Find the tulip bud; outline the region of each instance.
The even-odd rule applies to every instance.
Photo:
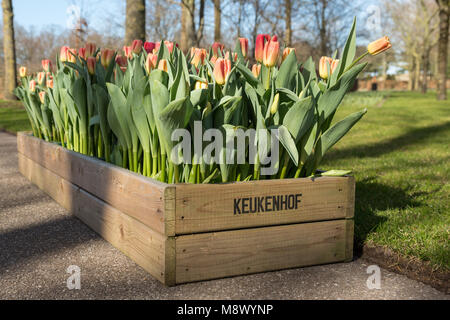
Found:
[[[329,66],[331,71],[331,64],[333,63],[333,59],[329,57],[324,56],[320,58],[319,65],[319,74],[322,79],[327,80],[329,76],[328,73],[328,64]]]
[[[226,84],[225,83],[227,78],[231,70],[231,64],[230,60],[221,58],[218,58],[215,63],[213,73],[215,81],[220,85]]]
[[[71,49],[68,49],[67,61],[72,63],[76,63],[77,51],[77,50],[73,48],[69,48]]]
[[[195,90],[202,89],[207,89],[208,87],[208,83],[206,82],[200,81],[196,81],[195,86]]]
[[[216,56],[212,56],[210,59],[211,63],[214,64],[216,63],[214,62],[216,62],[218,58]]]
[[[31,92],[35,92],[36,86],[36,82],[35,80],[31,80],[29,83],[29,89]]]
[[[153,51],[155,48],[156,44],[153,42],[145,42],[144,45],[144,50],[148,53],[153,53]]]
[[[45,73],[43,72],[39,72],[37,75],[37,81],[39,85],[42,85],[44,83],[45,77]]]
[[[85,46],[86,52],[85,57],[86,55],[86,58],[93,56],[94,56],[94,55],[96,51],[96,45],[92,43],[86,43]]]
[[[147,56],[146,62],[145,64],[145,68],[148,74],[150,74],[151,70],[155,69],[157,66],[157,61],[158,57],[156,54],[150,53]]]
[[[264,54],[265,43],[270,41],[270,36],[267,34],[261,34],[257,35],[255,46],[255,60],[261,63],[263,62]]]
[[[376,55],[387,50],[392,47],[392,46],[388,37],[386,36],[384,37],[379,39],[375,41],[374,41],[368,45],[368,52],[372,55]]]
[[[339,63],[339,59],[334,59],[331,64],[331,66],[330,70],[331,74],[333,74],[337,67]]]
[[[231,55],[234,62],[238,61],[237,60],[237,54],[236,52],[232,52]],[[230,59],[230,51],[227,51],[225,55],[225,59],[228,60]]]
[[[119,66],[121,68],[126,68],[128,63],[128,61],[126,57],[125,56],[117,55],[115,59],[115,61]]]
[[[277,36],[273,36],[271,40],[267,43],[266,44],[264,48],[264,53],[263,62],[266,67],[272,67],[276,65],[279,53],[279,43],[277,40]]]
[[[138,55],[139,54],[141,53],[142,49],[142,44],[143,44],[142,40],[134,40],[132,43],[131,49],[134,53]]]
[[[205,108],[203,110],[202,115],[202,119],[203,119],[207,116],[212,112],[212,106],[210,102],[208,101]]]
[[[97,60],[95,57],[88,57],[87,61],[87,65],[88,71],[90,75],[94,75],[95,73],[95,71]]]
[[[53,90],[54,85],[53,76],[48,76],[47,79],[46,85],[48,88],[52,88]]]
[[[172,42],[167,40],[165,41],[164,42],[165,45],[168,49],[169,53],[172,53],[174,46],[174,42]]]
[[[282,62],[286,59],[289,54],[293,51],[295,52],[295,48],[291,48],[287,47],[283,50],[282,61]]]
[[[24,66],[23,66],[19,68],[19,74],[21,78],[28,76],[27,75],[27,68]]]
[[[254,64],[252,67],[252,72],[256,79],[257,78],[258,78],[259,75],[261,70],[261,65],[259,64]]]
[[[49,72],[51,70],[52,66],[51,60],[45,59],[47,60],[42,60],[41,63],[44,70],[44,71]]]
[[[103,49],[101,52],[101,63],[104,68],[107,69],[111,62],[116,51],[108,49]]]
[[[213,56],[217,58],[218,56],[219,58],[219,49],[220,51],[221,52],[222,52],[224,48],[224,45],[218,42],[214,42],[212,46]]]
[[[130,46],[124,46],[123,48],[124,54],[127,58],[131,60],[132,58],[133,60],[132,49]]]
[[[42,104],[46,103],[45,102],[46,93],[45,91],[41,91],[40,93],[39,91],[39,97]]]
[[[279,93],[277,93],[274,98],[270,111],[272,115],[276,113],[278,109],[279,105]]]
[[[86,48],[82,48],[84,47],[80,48],[78,52],[78,56],[83,59],[86,60]]]
[[[158,68],[158,69],[163,71],[168,72],[168,66],[167,61],[166,59],[162,59],[159,61]]]
[[[206,53],[207,55],[206,49],[204,49],[194,48],[194,51],[193,58],[191,61],[192,64],[196,67],[200,66],[198,65],[203,65],[204,61],[205,57],[206,59]]]
[[[62,47],[61,48],[60,52],[60,56],[59,58],[61,62],[65,62],[68,61],[68,53],[70,49],[68,48],[70,47],[64,46]]]
[[[244,58],[246,58],[248,53],[248,39],[246,38],[239,38],[241,50],[242,52],[242,56],[243,54]]]

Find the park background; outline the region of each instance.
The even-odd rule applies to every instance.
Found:
[[[249,38],[251,53],[256,35],[260,33],[277,34],[287,46],[294,47],[299,61],[304,61],[311,55],[317,63],[321,56],[330,56],[342,47],[354,16],[357,17],[357,43],[359,53],[364,53],[368,42],[386,35],[390,37],[393,47],[384,54],[368,59],[369,64],[351,94],[346,97],[336,118],[367,106],[368,114],[327,157],[322,169],[352,169],[356,179],[355,233],[357,254],[364,254],[381,264],[448,291],[448,277],[450,269],[450,190],[448,182],[450,171],[450,105],[447,99],[449,83],[450,65],[448,56],[449,0],[391,0],[387,1],[295,0],[272,1],[264,0],[179,0],[168,1],[156,0],[42,1],[14,0],[2,1],[3,11],[0,58],[0,128],[12,133],[30,129],[25,111],[11,94],[16,83],[18,66],[25,65],[31,73],[40,71],[42,58],[54,59],[62,45],[78,48],[86,42],[96,42],[98,47],[121,48],[137,38],[153,41],[164,39],[176,41],[185,52],[192,47],[208,47],[216,40],[231,48],[237,36]],[[12,2],[12,9],[5,5]]]

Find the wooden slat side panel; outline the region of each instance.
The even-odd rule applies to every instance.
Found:
[[[346,218],[353,218],[354,216],[355,195],[355,179],[353,176],[349,176],[348,179],[348,187],[346,188],[347,192],[347,199],[346,210],[347,210],[346,214]]]
[[[20,172],[48,194],[55,200],[71,212],[106,240],[129,257],[144,269],[160,281],[164,283],[169,280],[168,285],[174,284],[174,275],[172,269],[170,274],[166,276],[166,245],[169,238],[158,233],[136,220],[121,212],[64,179],[19,153],[19,164]],[[170,251],[174,254],[174,246]],[[170,267],[174,268],[174,261]],[[173,238],[169,239],[174,242]]]
[[[176,237],[176,283],[182,283],[245,274],[311,265],[323,264],[345,260],[346,248],[346,220],[340,220],[268,227],[180,236]]]
[[[349,206],[353,206],[349,201],[350,185],[348,177],[323,177],[314,179],[289,179],[213,185],[176,185],[176,235],[183,234],[264,226],[337,219],[345,218],[349,211]],[[272,196],[296,195],[301,193],[300,202],[297,209],[278,211],[271,211],[255,213],[235,214],[235,200],[242,206],[243,201],[238,199]],[[271,209],[270,202],[267,208]]]
[[[354,221],[353,219],[350,219],[346,220],[346,247],[345,262],[349,262],[353,260],[353,255],[354,235]]]
[[[164,219],[164,190],[168,185],[144,177],[97,159],[79,154],[58,146],[22,133],[18,135],[18,148],[19,152],[46,168],[97,197],[117,209],[135,218],[156,231],[163,234],[165,230]]]

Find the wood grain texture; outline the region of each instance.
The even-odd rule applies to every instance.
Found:
[[[346,245],[345,262],[349,262],[353,260],[353,255],[354,235],[354,220],[352,219],[347,219],[346,222]]]
[[[56,144],[50,143],[23,133],[18,133],[18,151],[32,160],[97,197],[122,212],[140,221],[149,227],[162,234],[166,232],[165,219],[165,206],[164,202],[165,190],[168,185],[134,173],[101,160],[73,152]]]
[[[123,213],[83,190],[19,153],[19,169],[21,173],[86,224],[106,240],[129,257],[158,280],[168,285],[173,285],[175,281],[174,276],[174,238],[167,237],[149,228],[137,220]]]
[[[245,274],[336,262],[345,260],[346,250],[346,220],[296,224],[281,226],[267,227],[179,236],[176,239],[176,283],[182,283]]]
[[[195,185],[181,184],[176,186],[176,235],[213,231],[295,223],[338,219],[353,216],[354,198],[354,182],[353,177],[322,177],[313,179],[309,178],[257,181],[211,185]],[[258,197],[280,195],[297,194],[302,193],[299,209],[242,214],[234,214],[234,198]]]

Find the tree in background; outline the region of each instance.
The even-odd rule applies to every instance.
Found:
[[[449,41],[448,43],[449,33],[449,21],[450,11],[449,7],[450,5],[449,0],[436,0],[439,10],[439,31],[438,54],[438,85],[437,100],[447,100],[447,89],[446,85],[447,77],[448,51],[448,49]]]
[[[138,39],[145,41],[146,35],[146,23],[145,0],[127,0],[126,5],[126,10],[125,33],[125,44],[130,45],[133,40]]]
[[[13,92],[16,87],[17,83],[16,58],[15,47],[14,30],[13,13],[12,0],[2,0],[3,18],[3,37],[4,55],[5,73],[4,78],[5,82],[4,89],[4,99],[17,99]]]
[[[199,0],[199,9],[196,13],[196,0],[181,0],[180,2],[182,18],[181,33],[181,41],[180,45],[182,50],[185,51],[192,47],[199,47],[203,38],[204,33],[205,17],[205,0]],[[196,21],[195,17],[198,12],[198,24],[197,26]]]
[[[213,0],[214,6],[214,39],[215,41],[220,42],[221,40],[221,0]]]

